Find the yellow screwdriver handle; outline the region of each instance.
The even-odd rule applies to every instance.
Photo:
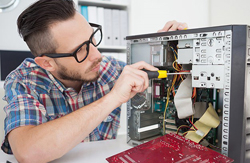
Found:
[[[167,71],[165,70],[158,70],[159,76],[158,77],[159,79],[163,78],[167,78]]]

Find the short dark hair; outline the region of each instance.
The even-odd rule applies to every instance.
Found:
[[[17,20],[18,31],[20,35],[27,44],[34,56],[38,56],[39,54],[46,53],[55,53],[56,48],[58,46],[56,42],[53,38],[50,31],[50,25],[57,22],[64,21],[74,17],[76,11],[73,0],[39,0],[30,6],[20,14]]]

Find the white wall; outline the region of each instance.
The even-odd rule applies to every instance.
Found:
[[[0,49],[3,50],[28,50],[28,48],[26,44],[19,35],[17,30],[17,26],[16,22],[18,17],[23,10],[27,8],[30,4],[34,3],[37,0],[20,0],[19,4],[17,6],[14,10],[2,13],[0,13],[0,24],[1,22],[0,31]]]
[[[130,15],[130,30],[129,28],[130,35],[138,34],[149,33],[155,32],[163,27],[167,21],[174,20],[181,22],[186,22],[190,28],[194,28],[203,27],[209,26],[209,0],[188,0],[190,1],[182,0],[131,0],[130,11],[129,9]]]
[[[19,35],[18,33],[17,26],[16,22],[18,17],[21,13],[24,10],[29,6],[38,0],[20,0],[16,8],[15,7],[12,11],[1,13],[0,14],[0,49],[3,50],[29,50],[28,46],[26,44],[23,40]],[[76,4],[78,0],[74,0],[74,1]]]
[[[129,15],[130,15],[129,28],[129,34],[139,34],[156,32],[156,31],[164,26],[166,22],[172,20],[176,20],[182,22],[186,22],[189,26],[189,28],[193,28],[209,26],[209,4],[209,0],[193,0],[189,1],[183,0],[174,0],[176,1],[168,0],[130,0]],[[27,46],[20,36],[18,35],[16,23],[17,18],[21,12],[31,4],[37,0],[21,0],[17,7],[12,11],[4,13],[0,13],[0,20],[1,24],[0,28],[0,49],[5,50],[28,50]],[[226,1],[222,0],[220,1]]]
[[[250,25],[250,1],[248,0],[210,0],[210,21],[212,26],[222,25],[235,24],[246,24]]]

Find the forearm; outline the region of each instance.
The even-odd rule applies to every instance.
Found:
[[[139,62],[132,65],[125,66],[118,80],[117,80],[110,93],[93,103],[77,110],[66,116],[37,126],[26,126],[17,128],[10,132],[8,137],[13,153],[19,162],[27,162],[36,160],[36,162],[47,162],[59,158],[79,143],[92,131],[117,107],[126,102],[138,92],[143,92],[148,86],[149,82],[148,77],[146,72],[139,70],[140,69],[145,69],[154,71],[158,69],[144,62]],[[37,159],[43,159],[38,161]]]
[[[23,159],[23,155],[26,155],[29,160],[38,159],[42,159],[41,162],[47,162],[59,158],[79,143],[103,121],[110,113],[113,110],[121,104],[113,99],[116,98],[109,94],[98,100],[65,116],[49,122],[27,129],[25,135],[19,136],[17,140],[13,140],[11,132],[9,136],[11,146],[15,156],[18,159]]]

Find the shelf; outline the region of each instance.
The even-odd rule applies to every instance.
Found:
[[[123,11],[127,11],[129,7],[129,0],[93,0],[74,0],[77,1],[78,5],[85,6],[91,6],[100,7],[108,9],[114,9],[123,10],[122,13],[122,14],[126,13]],[[124,43],[121,43],[121,45],[107,45],[101,44],[101,45],[97,47],[100,52],[119,52],[123,53],[126,52],[126,46],[124,46]],[[105,18],[105,14],[104,13],[100,15],[104,15]],[[128,19],[128,15],[127,14],[126,19]],[[124,35],[120,34],[123,35],[120,37],[124,37]],[[113,24],[115,23],[111,23],[111,25]],[[113,13],[108,13],[111,14],[112,14]],[[119,15],[118,19],[120,17]],[[108,11],[111,12],[113,11]],[[102,23],[101,21],[100,24]],[[113,15],[109,15],[111,16]]]
[[[126,46],[99,46],[98,49],[103,50],[126,50]]]
[[[127,9],[128,5],[127,3],[121,2],[108,1],[94,0],[95,1],[91,0],[78,0],[78,3],[79,5],[94,6],[107,8],[120,9]]]
[[[126,52],[126,46],[99,46],[98,49],[100,52],[122,52],[122,53]]]

